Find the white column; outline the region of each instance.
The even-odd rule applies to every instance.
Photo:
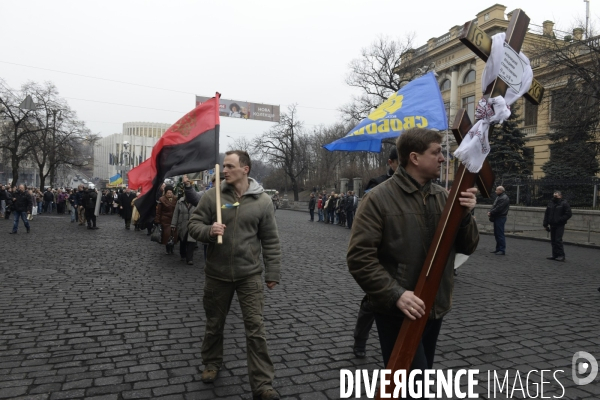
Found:
[[[450,105],[450,116],[449,125],[453,125],[452,124],[456,115],[457,110],[459,109],[458,78],[458,66],[453,66],[451,72],[451,82]]]

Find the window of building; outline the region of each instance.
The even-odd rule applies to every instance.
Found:
[[[474,96],[469,96],[462,99],[462,108],[466,109],[468,115],[472,123],[476,122],[475,121],[474,115],[475,109],[475,96],[473,95]]]
[[[445,79],[440,86],[440,90],[443,91],[450,90],[451,86],[451,81],[449,79]]]
[[[537,126],[538,112],[538,105],[533,104],[527,101],[525,101],[524,125],[527,126]]]
[[[527,169],[529,170],[530,174],[533,174],[534,162],[534,148],[532,147],[523,147],[523,156],[527,164]]]
[[[463,82],[464,83],[466,84],[467,83],[475,82],[476,76],[476,74],[474,70],[470,70],[465,76]]]

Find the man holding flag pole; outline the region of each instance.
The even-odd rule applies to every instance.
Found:
[[[223,362],[223,328],[235,292],[237,295],[243,315],[246,334],[248,371],[253,395],[263,400],[279,400],[279,395],[273,388],[274,366],[268,352],[263,316],[264,298],[262,273],[263,269],[260,260],[261,251],[264,262],[264,280],[269,289],[273,289],[280,281],[280,264],[281,254],[278,232],[271,200],[262,187],[249,175],[251,168],[251,159],[245,151],[227,151],[223,165],[223,183],[217,178],[215,188],[210,189],[203,195],[190,220],[188,227],[190,235],[200,242],[209,243],[205,271],[206,276],[203,301],[206,314],[206,330],[202,346],[202,356],[205,367],[201,380],[206,383],[214,382]],[[222,210],[222,222],[218,222],[217,212]],[[223,205],[218,207],[217,194],[221,197]],[[218,236],[223,236],[223,244],[217,244]]]

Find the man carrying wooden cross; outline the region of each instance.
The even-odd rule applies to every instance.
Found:
[[[441,165],[445,161],[442,151],[442,136],[439,132],[422,128],[413,128],[402,133],[397,142],[400,165],[392,177],[369,192],[361,202],[353,225],[347,257],[349,270],[357,282],[367,294],[374,311],[382,352],[384,364],[387,365],[403,321],[409,319],[425,318],[425,303],[413,293],[448,195],[444,188],[431,182],[439,176]],[[464,214],[434,305],[412,365],[412,369],[431,369],[443,316],[450,310],[453,285],[453,266],[455,253],[460,252],[468,255],[474,253],[479,240],[477,225],[470,212],[475,206],[477,189],[472,188],[461,194],[460,203],[464,208]]]
[[[440,145],[441,137],[435,138],[436,132],[424,130],[410,130],[403,133],[397,143],[401,164],[392,179],[379,186],[367,195],[359,208],[349,246],[348,261],[350,272],[368,295],[374,309],[386,368],[392,370],[431,369],[442,317],[450,309],[452,288],[452,266],[457,250],[471,255],[478,243],[478,231],[468,212],[475,206],[473,186],[476,182],[484,195],[488,195],[494,179],[489,164],[484,160],[490,150],[487,136],[489,127],[501,122],[510,115],[508,106],[524,94],[535,103],[539,103],[544,89],[534,80],[529,61],[520,51],[530,19],[520,10],[514,11],[506,33],[497,34],[490,41],[485,42],[485,32],[480,32],[470,23],[466,23],[460,40],[484,59],[488,60],[482,77],[484,97],[480,102],[476,115],[479,120],[472,128],[464,109],[459,111],[452,130],[461,145],[454,154],[463,162],[456,175],[452,190],[449,194],[430,182],[436,176],[443,158]],[[390,394],[390,386],[385,391]]]

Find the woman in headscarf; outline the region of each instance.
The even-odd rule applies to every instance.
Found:
[[[156,210],[155,224],[161,225],[162,231],[161,244],[167,245],[166,250],[167,254],[173,254],[173,246],[167,246],[171,235],[174,237],[173,244],[177,243],[177,230],[171,231],[171,224],[177,200],[174,195],[172,186],[166,186],[164,190],[164,195],[159,198]]]

